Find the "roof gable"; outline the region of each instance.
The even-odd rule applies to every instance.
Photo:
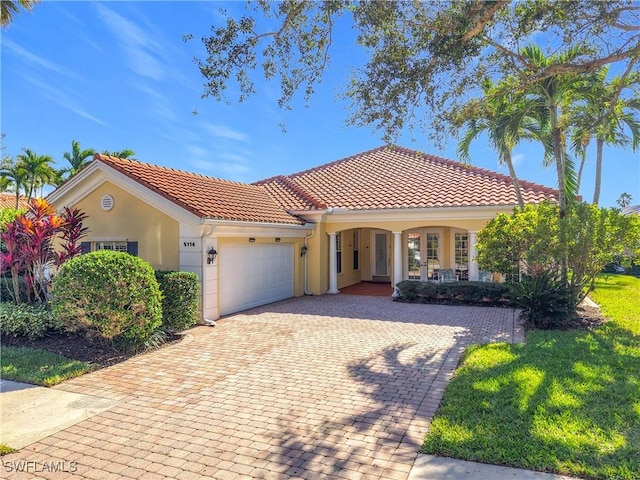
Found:
[[[512,179],[508,176],[462,163],[400,147],[385,146],[284,177],[275,177],[256,183],[264,188],[279,203],[289,210],[310,210],[329,207],[359,210],[484,206],[509,206],[518,204]],[[519,180],[520,186],[525,203],[538,203],[546,199],[557,199],[557,190],[530,182]]]
[[[303,223],[300,219],[289,214],[260,187],[206,176],[126,159],[122,159],[96,153],[94,160],[113,168],[133,180],[199,217],[212,219],[299,225]]]

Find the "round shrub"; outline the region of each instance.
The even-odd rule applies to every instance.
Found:
[[[127,346],[141,346],[158,328],[162,322],[161,301],[162,297],[153,269],[149,263],[139,258],[126,253],[102,250],[77,257],[65,263],[54,278],[52,290],[52,308],[64,328],[70,332],[84,332],[90,335],[96,333],[103,338],[115,340]]]
[[[198,310],[200,290],[200,284],[198,275],[190,272],[176,271],[156,271],[155,274],[159,284],[163,296],[162,307],[162,320],[164,329],[175,329],[180,331],[185,330],[197,323],[198,317]]]

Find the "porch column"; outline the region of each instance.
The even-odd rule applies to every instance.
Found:
[[[402,232],[393,232],[394,238],[394,259],[393,280],[393,284],[394,288],[393,297],[397,297],[399,293],[396,284],[400,282],[403,276],[402,274],[403,270],[402,257]]]
[[[477,231],[469,231],[469,281],[479,281],[479,271],[477,261],[476,259],[477,255],[477,250],[476,246],[477,240]]]
[[[337,286],[338,285],[337,278],[337,256],[336,233],[334,232],[326,234],[329,236],[329,245],[330,249],[329,256],[329,290],[326,292],[329,294],[335,294],[339,293]]]

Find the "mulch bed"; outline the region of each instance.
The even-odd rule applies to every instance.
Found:
[[[138,354],[140,352],[123,352],[116,349],[108,342],[97,339],[89,339],[80,335],[69,335],[52,333],[42,338],[31,340],[20,337],[3,336],[2,341],[3,347],[30,347],[50,352],[72,359],[90,363],[99,368],[110,366],[126,360]],[[164,345],[177,342],[181,339],[183,335],[169,335]]]
[[[567,321],[564,321],[562,325],[551,328],[557,330],[591,330],[605,323],[607,320],[602,314],[601,310],[597,307],[582,305],[577,308],[575,315]],[[533,326],[525,319],[523,322],[525,329],[540,328],[545,328],[538,326]]]

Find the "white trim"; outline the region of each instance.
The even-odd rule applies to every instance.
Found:
[[[326,211],[290,211],[290,213],[308,221],[318,221],[318,215],[322,221],[334,223],[358,223],[385,222],[421,220],[466,220],[491,219],[499,213],[511,213],[516,205],[497,205],[495,206],[436,207],[430,208],[375,209],[371,210],[361,210],[333,209],[330,219],[325,216],[330,213]]]

